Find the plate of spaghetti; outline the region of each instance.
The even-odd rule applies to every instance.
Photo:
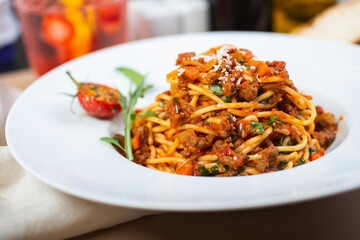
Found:
[[[360,160],[355,148],[360,142],[360,132],[356,120],[360,117],[356,107],[359,102],[358,86],[360,47],[353,45],[278,34],[238,32],[202,33],[157,38],[127,43],[95,52],[62,65],[43,76],[28,88],[17,101],[9,113],[6,128],[7,141],[16,160],[26,169],[41,180],[58,189],[73,195],[91,200],[114,205],[145,209],[181,211],[203,211],[252,208],[284,204],[318,198],[360,187]],[[70,100],[60,93],[74,93],[74,84],[65,78],[68,70],[78,79],[112,86],[118,90],[123,113],[109,119],[92,118],[75,102],[70,110]],[[125,66],[137,70],[130,76],[142,76],[141,83],[154,86],[142,95],[124,75],[115,70]],[[145,96],[135,100],[130,99],[136,94]],[[113,145],[100,140],[106,137]],[[127,99],[134,108],[126,107]]]

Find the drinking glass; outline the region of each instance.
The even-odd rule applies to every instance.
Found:
[[[20,21],[23,41],[29,64],[37,76],[40,76],[57,66],[72,59],[76,58],[93,51],[106,47],[127,41],[127,29],[126,16],[127,0],[14,0],[15,7]]]

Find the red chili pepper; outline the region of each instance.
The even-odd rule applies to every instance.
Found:
[[[121,107],[117,90],[113,88],[104,85],[92,83],[84,83],[78,82],[73,78],[69,72],[67,73],[72,80],[77,86],[77,93],[76,95],[81,105],[84,109],[89,115],[101,118],[109,118],[117,114],[121,109]]]

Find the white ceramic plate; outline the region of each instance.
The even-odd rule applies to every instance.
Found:
[[[69,194],[95,201],[114,205],[146,209],[187,211],[238,209],[261,207],[288,203],[317,198],[360,187],[360,159],[358,150],[360,145],[359,119],[360,87],[360,50],[358,46],[276,34],[238,32],[224,33],[205,33],[158,38],[124,44],[93,53],[63,65],[43,76],[27,89],[13,106],[7,120],[6,133],[9,146],[16,160],[27,170],[46,183]],[[116,86],[126,94],[129,82],[114,69],[120,65],[133,68],[143,73],[149,73],[147,81],[155,86],[137,105],[141,107],[153,102],[157,94],[168,89],[165,76],[173,69],[178,53],[192,51],[199,53],[215,46],[227,43],[251,50],[261,60],[283,60],[287,62],[287,69],[297,88],[314,97],[313,103],[320,105],[337,116],[343,116],[341,129],[334,143],[325,156],[316,161],[289,170],[253,176],[221,178],[178,176],[151,170],[135,164],[120,156],[110,145],[100,141],[99,137],[110,136],[111,132],[121,129],[121,118],[110,121],[92,118],[85,114],[76,101],[74,105],[75,115],[70,110],[70,99],[60,92],[75,93],[76,88],[64,72],[69,69],[78,80],[84,80]]]

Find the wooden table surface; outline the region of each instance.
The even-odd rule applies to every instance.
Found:
[[[124,239],[128,240],[137,239],[234,239],[345,239],[360,239],[360,189],[333,196],[301,203],[281,206],[250,210],[211,212],[175,212],[145,217],[106,229],[100,230],[72,238],[74,240],[107,240]],[[0,81],[22,90],[31,84],[36,79],[28,69],[0,75]]]

